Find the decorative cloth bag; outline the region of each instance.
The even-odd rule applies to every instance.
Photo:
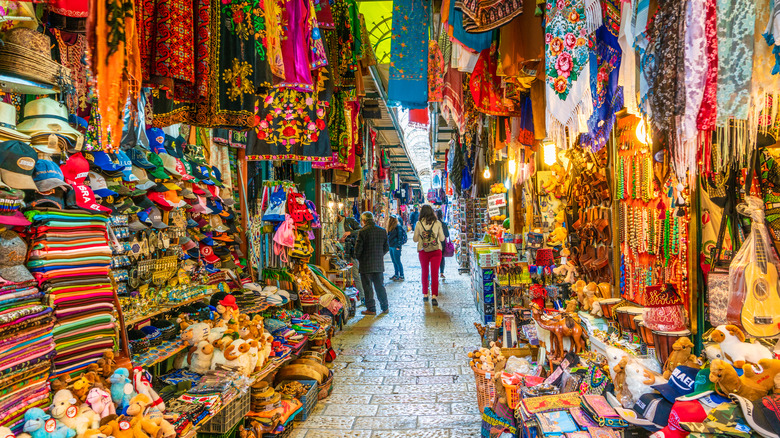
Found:
[[[263,215],[263,220],[271,222],[280,222],[285,221],[287,216],[285,207],[286,205],[287,196],[284,190],[280,185],[272,192],[269,197],[269,207]]]
[[[673,284],[667,284],[661,285],[650,286],[645,289],[645,296],[644,300],[646,309],[644,313],[644,318],[645,326],[651,330],[668,332],[685,330],[687,318],[682,299]]]
[[[288,248],[294,248],[296,236],[296,231],[293,220],[289,215],[285,215],[284,221],[278,228],[274,237],[274,253],[281,258],[283,262],[287,263],[288,259],[287,258]]]

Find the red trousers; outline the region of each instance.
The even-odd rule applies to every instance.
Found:
[[[440,250],[428,252],[424,251],[418,251],[418,255],[422,269],[422,275],[423,295],[427,296],[429,287],[428,283],[429,273],[431,277],[431,289],[433,298],[438,296],[439,276],[439,268],[442,258],[442,251]]]

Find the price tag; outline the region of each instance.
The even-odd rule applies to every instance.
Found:
[[[488,216],[491,217],[497,216],[501,214],[500,209],[501,208],[496,207],[492,207],[488,209]]]
[[[119,426],[120,430],[126,430],[130,429],[130,423],[126,421],[121,421],[120,423],[119,421]]]
[[[49,433],[53,433],[56,429],[56,422],[54,419],[50,419],[45,422],[45,431]]]
[[[507,200],[506,202],[506,197],[504,193],[497,194],[493,194],[488,196],[488,207],[501,207],[506,206]]]
[[[77,409],[75,406],[71,406],[67,408],[66,412],[66,416],[69,418],[75,418],[77,413]]]

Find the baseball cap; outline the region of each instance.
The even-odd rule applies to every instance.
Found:
[[[189,172],[182,161],[178,157],[174,157],[176,161],[175,171],[180,174],[183,181],[191,181],[196,180]]]
[[[127,150],[127,154],[131,161],[133,165],[146,170],[151,170],[156,169],[157,166],[149,162],[146,157],[146,153],[142,150],[137,148],[132,148]]]
[[[207,263],[215,263],[220,261],[219,257],[215,255],[212,247],[202,242],[200,244],[200,254]]]
[[[662,396],[656,393],[648,393],[642,395],[635,403],[631,410],[623,409],[618,402],[617,407],[613,406],[620,416],[627,422],[644,428],[653,431],[659,430],[667,425],[668,419],[673,405]]]
[[[69,189],[70,187],[64,180],[63,174],[59,166],[51,160],[45,159],[39,159],[34,165],[33,179],[37,187],[37,191],[41,193],[48,192],[58,187],[65,189]]]
[[[78,153],[71,155],[61,167],[62,172],[66,182],[72,185],[75,184],[83,184],[89,174],[89,164],[80,151]]]
[[[187,236],[185,236],[181,238],[181,242],[180,243],[184,251],[188,251],[194,248],[198,248],[198,244]]]
[[[165,152],[164,142],[166,135],[163,130],[159,128],[154,127],[146,130],[146,134],[149,141],[149,145],[152,152],[156,153],[160,153]]]
[[[208,167],[199,165],[193,163],[192,171],[194,172],[191,174],[205,184],[210,185],[214,185],[214,182],[210,178],[210,172]]]
[[[695,381],[699,370],[686,366],[679,366],[674,369],[670,378],[667,383],[652,386],[652,388],[658,391],[669,401],[674,402],[677,397],[685,396],[691,394],[694,390]]]
[[[169,226],[162,221],[162,213],[157,207],[152,207],[149,213],[149,219],[153,227],[157,229],[165,229]]]
[[[170,210],[175,206],[171,202],[167,200],[163,194],[159,192],[148,192],[147,195],[148,199],[152,201],[161,207],[166,210]]]
[[[13,227],[16,226],[27,226],[32,223],[19,211],[15,211],[12,213],[6,213],[0,214],[0,224],[1,224]],[[34,200],[31,206],[35,207],[36,205]],[[61,205],[55,208],[61,208],[62,210],[63,206]]]
[[[223,187],[223,182],[221,177],[221,173],[217,167],[212,165],[211,170],[211,174],[213,182],[214,180],[215,185],[219,187]]]
[[[106,152],[100,151],[92,151],[84,154],[84,155],[88,162],[92,163],[94,168],[98,169],[110,176],[120,176],[123,168],[118,162],[114,162],[110,156]]]
[[[4,183],[10,187],[16,189],[23,189],[36,190],[37,187],[32,177],[33,172],[37,159],[37,152],[30,146],[18,140],[0,142],[0,175]]]
[[[731,398],[738,404],[748,424],[753,428],[755,432],[765,438],[780,438],[779,431],[780,433],[780,395],[770,395],[755,401],[751,401],[741,396],[734,394],[730,394]]]
[[[60,209],[64,209],[66,205],[64,194],[64,189],[60,188],[56,188],[46,194],[36,194],[34,199],[29,205],[36,208],[50,207]]]
[[[177,165],[176,158],[171,155],[167,153],[160,153],[159,155],[162,161],[164,170],[169,174],[177,178],[181,178],[183,176],[177,170]]]
[[[130,221],[128,227],[131,231],[138,232],[136,231],[141,231],[148,228],[148,226],[139,220],[137,216],[130,216]]]
[[[186,228],[190,229],[199,227],[199,224],[190,218],[188,218]]]
[[[72,184],[73,190],[68,192],[68,196],[72,201],[70,204],[82,209],[107,213],[111,212],[112,210],[97,203],[93,192],[90,187],[82,184]]]
[[[27,245],[23,239],[16,233],[10,230],[0,233],[0,277],[5,280],[16,283],[20,283],[34,280],[34,278],[24,265],[27,254]]]
[[[221,204],[217,198],[211,197],[213,198],[208,198],[206,202],[206,206],[215,214],[220,214],[223,210],[223,209]]]
[[[106,182],[105,178],[101,175],[95,172],[90,171],[89,173],[90,187],[95,195],[99,197],[104,198],[111,196],[115,196],[118,194],[114,191],[109,189]]]
[[[155,183],[148,178],[147,172],[143,169],[134,165],[132,168],[132,174],[136,177],[138,181],[136,184],[136,188],[143,190],[148,190],[156,185]]]
[[[651,435],[652,438],[685,438],[691,433],[683,428],[680,423],[687,422],[695,422],[699,423],[704,421],[707,417],[707,413],[701,404],[695,400],[690,401],[679,401],[675,402],[670,413],[668,423],[665,427]]]
[[[164,144],[165,148],[168,153],[176,158],[181,159],[183,158],[183,144],[185,143],[185,139],[181,135],[175,138],[166,134]]]
[[[151,152],[148,157],[149,162],[153,164],[156,167],[153,169],[148,169],[147,172],[150,176],[156,180],[169,180],[170,176],[165,171],[164,164],[162,158],[157,153]]]
[[[196,197],[192,190],[187,188],[183,188],[180,194],[180,195],[185,198],[188,199],[196,199]]]
[[[139,178],[133,174],[133,167],[132,162],[125,152],[120,150],[116,154],[117,161],[122,167],[122,179],[127,182],[138,182]]]
[[[698,371],[694,384],[694,388],[693,392],[685,396],[678,397],[677,400],[681,401],[698,400],[704,404],[709,406],[718,405],[727,402],[731,402],[728,398],[720,395],[715,392],[715,384],[709,380],[710,368],[705,368]]]

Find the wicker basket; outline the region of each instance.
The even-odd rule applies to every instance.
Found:
[[[495,374],[494,372],[481,370],[472,367],[475,377],[479,411],[483,412],[485,407],[492,407],[495,401],[496,393],[495,384],[493,378]]]
[[[328,377],[324,382],[319,385],[319,391],[318,400],[322,400],[328,397],[332,391],[333,385],[333,371],[331,370]]]

